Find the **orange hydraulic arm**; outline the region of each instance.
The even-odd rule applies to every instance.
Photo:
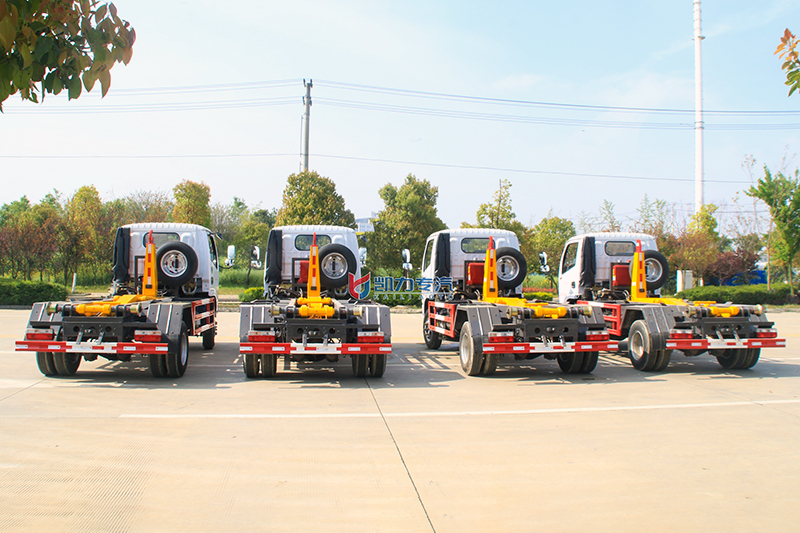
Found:
[[[316,233],[314,233],[310,252],[308,280],[306,297],[297,298],[297,303],[299,306],[299,314],[301,317],[318,318],[328,318],[333,316],[335,311],[331,298],[321,298],[320,293],[320,282],[319,278],[320,272],[318,249],[316,242]]]

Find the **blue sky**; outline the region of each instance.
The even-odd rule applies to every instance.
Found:
[[[384,207],[377,192],[386,183],[400,184],[409,172],[439,187],[439,214],[449,226],[473,220],[479,204],[489,200],[503,178],[512,182],[513,206],[519,220],[532,225],[549,213],[577,220],[581,212],[595,212],[604,199],[614,202],[618,218],[634,217],[643,195],[665,200],[681,212],[691,211],[694,200],[694,115],[633,111],[628,108],[692,110],[694,106],[693,3],[683,2],[494,2],[317,0],[241,2],[117,0],[118,11],[138,32],[132,64],[113,68],[110,95],[100,100],[99,89],[75,102],[50,95],[41,106],[10,98],[0,119],[3,185],[0,202],[7,203],[25,195],[35,202],[55,188],[68,196],[83,184],[94,184],[105,200],[141,189],[167,191],[185,178],[210,184],[213,202],[229,203],[236,195],[252,206],[279,207],[287,175],[299,171],[303,79],[313,79],[310,168],[332,179],[357,218]],[[706,202],[726,204],[751,181],[741,167],[746,155],[775,169],[800,148],[800,95],[788,98],[779,59],[772,55],[786,26],[800,32],[800,0],[760,2],[704,0],[703,7],[704,108],[710,111],[782,111],[769,115],[707,113],[705,139]],[[476,97],[488,100],[457,99],[420,93]]]

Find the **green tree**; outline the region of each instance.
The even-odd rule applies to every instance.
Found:
[[[499,189],[494,193],[492,202],[481,204],[476,214],[477,224],[461,223],[463,228],[489,228],[509,230],[516,234],[520,242],[520,247],[529,265],[537,258],[531,254],[529,243],[530,229],[516,219],[516,214],[512,211],[510,189],[512,185],[508,180],[502,179],[499,183]]]
[[[333,181],[313,171],[305,171],[298,174],[293,174],[288,177],[286,187],[283,193],[283,202],[277,217],[276,225],[309,224],[309,225],[322,224],[336,225],[355,228],[355,218],[352,212],[346,208],[344,198],[336,192],[336,187]]]
[[[169,194],[161,191],[152,191],[138,190],[123,198],[124,208],[124,223],[165,222],[170,221],[174,205]]]
[[[692,216],[688,225],[682,231],[674,245],[676,250],[669,256],[669,261],[679,269],[692,271],[696,279],[702,279],[708,275],[710,267],[715,263],[720,252],[720,237],[717,231],[717,222],[713,215],[718,208],[712,204],[707,204],[702,206],[701,210]]]
[[[800,248],[800,170],[796,169],[793,176],[787,176],[780,172],[773,175],[765,164],[764,169],[764,177],[759,179],[756,185],[746,191],[747,195],[761,200],[768,206],[771,218],[781,238],[782,244],[778,243],[776,250],[778,257],[784,262],[790,287],[790,295],[794,295],[792,284],[792,263]]]
[[[553,287],[557,279],[560,257],[565,244],[568,239],[576,235],[576,231],[573,222],[567,219],[554,216],[550,213],[531,229],[528,250],[523,250],[527,260],[529,256],[529,271],[534,272],[531,266],[539,263],[531,263],[530,259],[536,260],[539,253],[543,252],[547,254],[550,270],[546,275]]]
[[[38,102],[37,92],[43,100],[45,93],[57,94],[66,89],[69,99],[79,98],[83,86],[89,92],[98,80],[104,97],[110,86],[110,70],[118,62],[129,63],[136,34],[129,23],[119,18],[115,5],[91,0],[15,0],[0,2],[0,112],[3,103],[9,96],[19,92],[23,100]]]
[[[789,29],[786,29],[780,43],[777,48],[774,54],[785,60],[781,69],[786,71],[786,80],[785,84],[790,87],[788,96],[791,96],[800,86],[800,62],[796,48],[800,42],[795,35],[791,33]]]
[[[209,205],[210,197],[210,187],[203,182],[199,183],[185,180],[174,187],[173,191],[175,202],[172,215],[173,222],[197,224],[207,227],[211,224],[211,210]]]
[[[367,236],[368,252],[368,264],[372,270],[379,268],[398,269],[402,266],[401,250],[407,248],[411,251],[412,262],[419,266],[427,237],[432,233],[446,228],[445,224],[438,216],[437,209],[438,189],[427,180],[420,180],[410,173],[399,188],[388,183],[380,189],[379,194],[385,205],[373,222],[374,232]]]

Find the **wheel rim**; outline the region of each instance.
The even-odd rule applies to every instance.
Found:
[[[645,274],[647,282],[654,282],[659,279],[660,279],[663,273],[663,269],[661,263],[656,260],[650,259],[645,262]]]
[[[470,356],[471,340],[467,339],[460,343],[459,351],[461,360],[463,365],[467,365],[470,360]]]
[[[345,275],[347,271],[347,262],[343,255],[336,253],[330,253],[322,260],[321,268],[324,274],[331,279],[338,279]]]
[[[520,266],[517,260],[510,256],[502,256],[497,262],[497,274],[498,278],[504,281],[510,281],[516,278],[520,271]]]
[[[636,360],[640,359],[644,354],[644,338],[642,334],[637,331],[631,336],[630,341],[630,350]]]
[[[182,275],[188,270],[188,261],[185,255],[178,251],[168,251],[163,256],[160,263],[161,269],[166,276],[174,278],[180,277]]]

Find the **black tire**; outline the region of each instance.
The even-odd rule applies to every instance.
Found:
[[[163,354],[149,354],[149,365],[151,372],[154,377],[159,378],[167,377],[168,373],[166,362],[166,356]]]
[[[260,358],[261,366],[262,373],[264,378],[268,378],[276,376],[277,372],[277,362],[278,356],[275,354],[262,354]]]
[[[357,270],[357,262],[353,253],[350,249],[343,245],[335,243],[331,243],[322,247],[319,251],[320,279],[323,288],[334,289],[348,285],[348,274],[355,274]]]
[[[490,376],[494,374],[497,368],[499,360],[499,354],[493,353],[488,354],[484,353],[483,358],[483,363],[481,368],[480,375],[486,376]]]
[[[351,362],[354,375],[358,378],[366,377],[367,373],[368,373],[369,359],[367,354],[355,354],[350,356],[351,358]]]
[[[176,340],[176,344],[174,349],[166,354],[167,375],[172,378],[179,378],[183,376],[188,365],[188,336],[186,324],[181,324],[181,331]]]
[[[524,280],[527,274],[527,266],[526,259],[520,251],[509,247],[502,247],[497,250],[496,254],[498,285],[498,289],[513,289],[520,285]]]
[[[156,260],[159,282],[169,287],[179,287],[187,283],[193,279],[197,271],[198,265],[198,258],[196,252],[187,244],[180,241],[169,241],[161,246],[158,250]]]
[[[467,375],[472,376],[479,375],[483,366],[483,361],[484,357],[482,351],[476,348],[469,322],[464,322],[460,333],[459,350],[461,365],[463,370]]]
[[[593,372],[597,365],[599,358],[599,351],[594,351],[592,352],[583,352],[583,362],[580,369],[580,373],[589,373]]]
[[[386,354],[375,354],[369,356],[369,360],[368,364],[369,370],[369,374],[371,377],[378,378],[382,377],[385,371],[387,365],[388,355]]]
[[[726,349],[724,350],[714,350],[710,353],[716,357],[719,364],[726,370],[734,370],[742,368],[745,362],[747,355],[747,349]]]
[[[215,340],[216,332],[215,328],[210,328],[212,329],[207,330],[202,333],[202,345],[205,350],[210,350],[214,348],[215,344]]]
[[[53,354],[52,352],[37,352],[36,355],[37,364],[40,372],[46,376],[52,376],[59,375],[55,365]]]
[[[672,354],[672,350],[663,349],[658,352],[658,357],[656,361],[653,366],[652,371],[657,372],[663,371],[669,364]]]
[[[436,350],[441,346],[442,342],[441,335],[437,332],[429,330],[429,315],[427,311],[423,315],[423,336],[427,349]],[[423,305],[427,307],[427,302]]]
[[[744,362],[741,367],[743,369],[749,369],[753,367],[759,361],[761,349],[759,348],[747,348],[747,355]]]
[[[247,354],[243,354],[243,369],[245,374],[247,378],[256,378],[259,373],[259,367],[260,357],[256,354],[249,353]]]
[[[53,356],[55,367],[59,375],[64,376],[71,376],[76,373],[80,365],[82,357],[80,354],[64,353],[54,353]]]
[[[644,320],[636,320],[630,327],[628,338],[629,342],[629,355],[632,365],[638,370],[647,371],[651,371],[656,364],[659,354],[654,350],[652,338],[646,323]]]
[[[656,250],[646,250],[643,252],[645,267],[645,271],[650,273],[646,277],[648,291],[659,289],[666,283],[669,278],[669,268],[668,261],[662,253]],[[629,272],[632,277],[633,264],[633,260],[629,265]]]
[[[557,362],[563,373],[572,374],[581,372],[584,360],[584,354],[581,352],[574,352],[572,353],[565,353],[557,355]]]

